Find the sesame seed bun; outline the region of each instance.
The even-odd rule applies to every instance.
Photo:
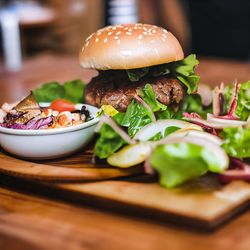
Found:
[[[130,69],[146,67],[182,60],[184,57],[183,51],[178,41],[173,34],[162,28],[154,25],[144,24],[137,23],[137,24],[116,25],[105,27],[90,35],[85,42],[80,53],[80,65],[85,68],[91,68],[99,70],[118,69]]]

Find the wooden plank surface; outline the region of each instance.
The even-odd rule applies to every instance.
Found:
[[[46,183],[45,188],[60,189],[62,197],[71,196],[90,204],[121,211],[125,211],[129,208],[131,212],[138,213],[140,210],[140,215],[151,216],[157,219],[187,224],[205,229],[213,228],[230,219],[239,211],[244,210],[250,199],[250,184],[243,182],[234,182],[224,186],[219,183],[214,175],[200,178],[181,187],[171,190],[163,189],[154,179],[139,177],[135,177],[138,179],[124,178],[137,174],[142,173],[142,165],[135,168],[125,169],[113,168],[106,165],[94,165],[90,160],[93,152],[88,150],[77,155],[64,159],[66,160],[49,161],[37,163],[17,159],[7,155],[3,151],[0,155],[0,172],[10,176],[14,176],[32,181],[30,185],[34,184],[38,181],[55,181],[60,184],[50,183]],[[102,180],[116,178],[123,177],[123,180],[99,181]],[[67,184],[63,182],[73,180],[75,183]],[[15,185],[15,179],[12,184]]]
[[[168,190],[161,187],[156,182],[150,183],[137,182],[123,180],[115,181],[105,181],[96,183],[74,184],[69,184],[55,185],[64,190],[68,190],[83,196],[90,197],[92,202],[96,201],[92,197],[98,198],[99,203],[110,203],[110,207],[112,206],[124,212],[128,208],[132,211],[138,211],[142,214],[149,215],[155,218],[177,222],[179,224],[184,223],[192,226],[196,226],[205,229],[209,229],[217,226],[232,218],[238,211],[242,211],[249,203],[250,199],[250,185],[245,182],[236,182],[223,186],[219,184],[214,176],[206,176],[181,187],[172,190]]]
[[[66,250],[90,249],[107,250],[127,249],[150,250],[154,249],[197,250],[226,250],[230,249],[247,250],[250,244],[250,237],[248,237],[250,224],[250,210],[230,223],[214,232],[205,232],[179,227],[175,227],[169,224],[152,221],[150,218],[146,219],[132,217],[95,209],[89,207],[49,200],[41,197],[37,197],[0,187],[0,249],[23,250],[59,249]]]
[[[127,176],[136,175],[143,172],[143,171],[140,167],[136,167],[127,169],[122,169],[111,167],[106,164],[95,164],[91,163],[93,155],[93,151],[91,150],[82,149],[82,151],[66,158],[59,159],[47,161],[41,161],[35,162],[22,160],[9,155],[0,149],[0,171],[9,175],[16,176],[33,180],[46,181],[86,181],[101,180],[110,179]]]

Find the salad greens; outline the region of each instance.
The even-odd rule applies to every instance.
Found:
[[[248,82],[241,83],[239,87],[238,97],[237,102],[236,115],[242,120],[247,120],[250,115],[250,81],[246,81]],[[228,110],[231,104],[232,100],[233,92],[234,92],[234,88],[232,85],[228,85],[225,89],[224,95],[225,101],[225,109]]]
[[[146,84],[144,88],[140,89],[138,92],[139,96],[149,105],[153,112],[163,111],[167,109],[167,106],[161,103],[157,100],[153,89],[151,85],[150,84]]]
[[[161,185],[168,188],[172,188],[177,186],[185,182],[205,174],[210,168],[215,168],[213,167],[220,163],[211,160],[215,158],[211,152],[204,148],[200,146],[194,144],[183,142],[184,143],[171,144],[167,144],[158,146],[152,153],[150,159],[150,163],[153,168],[158,172],[160,180]]]
[[[132,81],[138,81],[143,77],[148,74],[152,74],[154,76],[172,74],[181,82],[187,87],[187,93],[190,94],[196,91],[197,89],[197,84],[199,81],[199,76],[195,74],[194,69],[194,68],[199,62],[194,54],[192,54],[182,60],[157,66],[148,67],[144,68],[127,70],[127,74],[131,82]]]
[[[143,127],[148,124],[152,122],[152,119],[150,111],[149,111],[141,104],[134,100],[133,100],[128,107],[125,113],[119,113],[112,117],[120,126],[127,127],[129,136],[132,137]]]
[[[53,82],[49,82],[44,84],[39,88],[36,89],[32,91],[35,98],[38,102],[51,102],[57,99],[64,99],[70,101],[74,103],[83,103],[84,101],[84,91],[85,87],[84,83],[80,80],[71,80],[73,81],[68,81],[63,84],[59,84],[61,83],[55,81]]]
[[[115,132],[109,125],[105,124],[103,124],[99,132],[100,134],[100,136],[97,141],[95,145],[94,151],[96,156],[97,156],[101,159],[105,159],[106,158],[115,152],[121,147],[125,144],[125,142],[120,136],[120,135]]]
[[[234,128],[224,128],[221,134],[221,136],[224,138],[224,142],[222,146],[229,155],[234,157],[241,158],[249,158],[250,156],[250,127],[244,128],[240,127],[236,127]]]
[[[200,77],[194,73],[194,67],[198,65],[200,63],[199,62],[194,54],[192,54],[180,61],[175,62],[170,64],[170,70],[187,88],[187,93],[190,94],[196,91],[197,89],[197,82],[198,84]]]

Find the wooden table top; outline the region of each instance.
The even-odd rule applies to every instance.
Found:
[[[249,231],[250,225],[250,211],[246,211],[234,220],[213,232],[203,232],[169,224],[156,222],[148,218],[139,218],[132,215],[124,215],[90,207],[82,204],[74,204],[52,199],[30,192],[22,193],[20,186],[11,188],[5,184],[7,180],[0,179],[0,249],[16,250],[21,248],[26,250],[33,249],[108,249],[193,249],[250,249]],[[14,101],[28,94],[29,90],[44,82],[54,80],[64,81],[79,77],[87,82],[95,72],[88,70],[82,70],[78,65],[77,58],[49,55],[42,55],[26,61],[21,72],[9,73],[0,67],[0,103]],[[250,70],[249,65],[243,62],[226,61],[211,59],[201,59],[200,65],[197,71],[201,76],[202,81],[214,85],[222,81],[231,83],[236,77],[239,81],[250,80]]]

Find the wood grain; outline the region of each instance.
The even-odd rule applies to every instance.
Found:
[[[113,168],[104,165],[102,166],[93,164],[88,160],[92,154],[91,150],[87,150],[78,157],[74,156],[64,162],[64,159],[52,162],[54,166],[48,161],[45,163],[37,163],[20,160],[6,155],[4,153],[0,154],[0,172],[7,174],[5,175],[15,176],[29,180],[33,186],[36,180],[43,181],[56,181],[57,183],[74,180],[73,184],[61,184],[47,183],[44,188],[54,189],[55,188],[59,189],[62,197],[66,198],[70,196],[89,203],[89,204],[116,210],[123,211],[129,210],[134,213],[140,211],[140,215],[151,216],[157,219],[177,222],[199,227],[205,229],[213,228],[230,219],[239,211],[244,209],[248,203],[250,198],[250,184],[243,182],[234,182],[222,187],[214,175],[200,178],[181,187],[171,190],[167,190],[159,186],[157,182],[151,178],[146,178],[143,182],[143,175],[136,179],[127,179],[125,177],[131,176],[143,171],[142,167],[125,169]],[[116,181],[100,181],[101,180],[122,177],[126,179]],[[98,182],[88,182],[82,183],[82,181],[90,181],[99,180]],[[75,167],[70,167],[72,163]]]
[[[152,220],[150,216],[147,219],[133,216],[122,216],[118,214],[78,205],[72,204],[65,204],[64,202],[54,201],[9,190],[5,188],[0,188],[0,243],[1,249],[16,250],[30,250],[51,249],[74,250],[82,249],[115,250],[119,249],[158,250],[164,249],[187,250],[226,250],[230,249],[247,250],[250,244],[250,238],[248,237],[250,224],[250,210],[244,214],[225,226],[213,232],[194,231],[194,230],[181,227],[176,227],[172,225]]]
[[[104,164],[92,164],[91,162],[93,154],[92,150],[81,152],[70,157],[58,160],[33,162],[17,159],[8,155],[2,152],[0,148],[0,172],[5,173],[9,175],[18,176],[21,178],[25,178],[33,180],[48,181],[85,181],[102,180],[134,175],[138,175],[144,171],[141,167],[137,167],[126,169],[113,168]]]

